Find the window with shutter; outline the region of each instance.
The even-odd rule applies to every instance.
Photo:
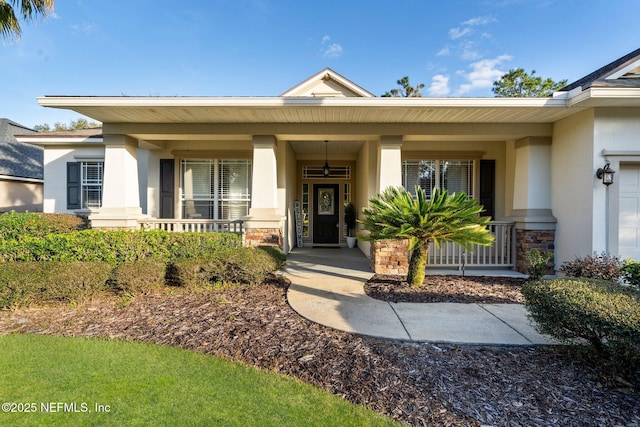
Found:
[[[82,161],[78,162],[67,162],[67,209],[84,209],[97,208],[101,207],[102,199],[103,174],[104,162],[100,161]]]

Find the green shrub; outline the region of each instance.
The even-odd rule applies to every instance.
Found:
[[[258,246],[258,249],[263,251],[267,253],[273,260],[276,264],[276,270],[281,270],[286,264],[287,257],[283,250],[277,247],[271,246]]]
[[[20,263],[4,263],[0,269],[0,307],[13,307],[34,304],[44,304],[54,302],[76,302],[87,298],[104,289],[112,268],[109,264],[101,262],[24,262]]]
[[[196,257],[240,246],[241,241],[239,236],[229,233],[171,233],[160,230],[146,231],[108,231],[91,229],[62,234],[51,234],[44,236],[24,236],[18,239],[0,240],[0,261],[104,261],[116,265],[148,258],[166,261]]]
[[[546,251],[542,251],[537,249],[534,249],[527,252],[526,256],[528,263],[527,271],[530,280],[537,280],[541,278],[547,271],[551,266],[549,265],[551,260],[553,257],[553,252]]]
[[[85,220],[78,216],[67,214],[31,213],[18,213],[13,211],[0,215],[0,240],[18,239],[25,236],[38,236],[42,237],[54,233],[66,233],[87,228]]]
[[[623,262],[621,269],[621,273],[626,282],[631,285],[635,286],[640,290],[640,262],[630,259],[628,259]]]
[[[532,281],[525,284],[522,289],[526,306],[538,326],[539,331],[550,335],[564,342],[570,343],[580,339],[588,341],[599,353],[609,356],[615,361],[636,363],[640,362],[640,292],[630,287],[611,282],[592,279],[578,279],[567,278],[552,280]]]
[[[603,253],[599,254],[595,254],[563,263],[559,269],[559,271],[570,277],[581,278],[592,278],[617,282],[621,276],[620,267],[620,260],[618,257]]]
[[[217,282],[230,283],[258,284],[265,281],[269,275],[279,268],[279,263],[269,252],[263,249],[244,247],[240,247],[231,250],[221,251],[204,256],[172,262],[169,266],[167,272],[167,282],[174,286],[199,287]]]
[[[119,265],[113,271],[109,281],[110,288],[120,294],[135,294],[146,293],[152,290],[160,288],[165,285],[166,268],[166,264],[161,260],[150,258],[140,260]]]

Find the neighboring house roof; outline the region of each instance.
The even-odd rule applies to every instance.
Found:
[[[608,64],[580,79],[564,87],[559,91],[570,91],[579,87],[585,90],[591,87],[640,87],[640,49],[638,49]]]
[[[0,175],[7,179],[15,178],[18,179],[28,179],[43,180],[43,148],[17,141],[15,136],[19,134],[37,134],[36,131],[5,118],[0,118]]]

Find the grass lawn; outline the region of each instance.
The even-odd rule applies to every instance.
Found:
[[[360,406],[353,405],[336,396],[294,380],[221,359],[180,349],[128,342],[32,335],[0,335],[0,401],[3,405],[0,414],[0,425],[25,426],[111,425],[116,426],[164,426],[222,425],[229,426],[363,426],[394,425],[391,421]]]

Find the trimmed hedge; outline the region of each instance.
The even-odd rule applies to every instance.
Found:
[[[564,262],[560,267],[559,271],[570,277],[579,278],[589,278],[612,281],[617,281],[621,278],[620,258],[603,252],[600,254],[595,253],[581,258],[578,257],[571,261]]]
[[[25,262],[4,265],[0,269],[0,307],[14,307],[35,304],[45,304],[53,302],[76,302],[87,298],[98,292],[105,290],[105,284],[111,273],[112,266],[103,262]]]
[[[183,260],[171,263],[167,270],[167,283],[175,286],[194,287],[200,287],[221,282],[226,283],[234,283],[257,284],[264,282],[268,276],[282,266],[282,261],[274,251],[268,251],[258,248],[241,247],[230,251],[219,252],[205,256]]]
[[[37,213],[18,213],[11,211],[0,215],[0,240],[7,240],[16,239],[26,236],[36,236],[43,237],[49,234],[60,233],[68,233],[74,231],[82,230],[87,228],[86,222],[80,217],[75,215],[67,214]]]
[[[538,326],[539,331],[550,335],[565,343],[571,343],[581,339],[587,341],[601,354],[611,357],[614,361],[636,363],[640,362],[640,292],[631,287],[594,279],[584,279],[566,278],[562,279],[535,281],[527,282],[522,289],[526,306]]]
[[[230,233],[170,233],[162,230],[144,231],[108,231],[91,229],[62,234],[51,234],[44,236],[22,236],[16,239],[0,240],[0,261],[103,261],[116,265],[148,258],[169,261],[201,256],[210,253],[242,246],[240,236]]]
[[[109,288],[119,294],[143,294],[153,290],[161,288],[165,285],[166,269],[166,265],[163,261],[151,258],[149,258],[122,264],[114,268],[108,282]]]

